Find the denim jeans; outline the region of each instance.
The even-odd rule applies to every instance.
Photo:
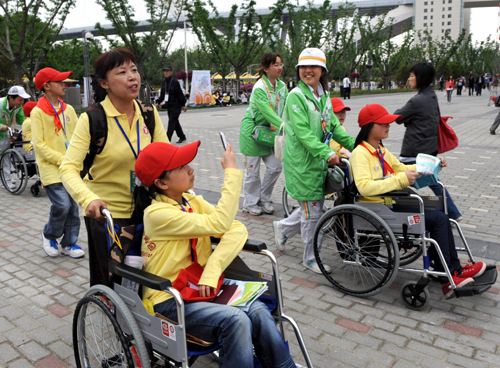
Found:
[[[258,300],[253,303],[248,312],[244,312],[235,307],[204,302],[190,303],[185,303],[186,332],[206,341],[219,343],[221,347],[219,354],[219,368],[254,368],[253,348],[263,368],[295,368],[295,364],[277,328],[273,318],[265,304]],[[172,320],[177,321],[176,305],[174,299],[170,299],[154,306],[155,311]]]
[[[455,204],[448,190],[446,189],[447,206],[448,214],[449,218],[453,219],[457,219],[458,218],[462,215]],[[438,196],[442,196],[442,187],[438,184],[434,184],[436,185],[430,185],[429,188]]]
[[[44,187],[52,204],[48,221],[44,228],[43,233],[45,237],[50,240],[55,240],[61,237],[63,237],[60,243],[62,247],[66,247],[70,245],[74,245],[77,241],[80,228],[80,221],[77,203],[74,201],[64,187],[62,183],[55,183]]]

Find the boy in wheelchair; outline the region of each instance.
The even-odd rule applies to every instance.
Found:
[[[247,238],[247,231],[244,225],[234,219],[238,209],[243,174],[237,168],[233,148],[229,145],[221,160],[225,173],[222,195],[216,208],[201,197],[185,193],[194,186],[194,171],[188,164],[195,158],[200,141],[180,147],[160,142],[149,144],[139,155],[135,167],[137,177],[144,186],[138,186],[134,195],[136,203],[135,216],[141,217],[143,212],[144,228],[144,241],[142,245],[142,256],[146,258],[145,271],[170,279],[174,286],[180,272],[195,264],[203,268],[198,284],[197,302],[185,302],[186,331],[205,341],[220,343],[220,367],[253,367],[253,348],[263,367],[291,368],[296,366],[265,304],[257,299],[246,313],[237,308],[208,302],[215,297],[222,273],[241,250]],[[146,288],[143,292],[143,298],[153,301],[155,312],[177,322],[176,302],[167,293]],[[210,236],[220,237],[221,241],[213,252]]]
[[[382,139],[388,138],[390,124],[396,120],[400,120],[402,116],[389,114],[385,108],[377,104],[372,104],[364,107],[360,112],[358,119],[358,123],[361,129],[356,139],[350,162],[354,180],[358,190],[363,197],[360,201],[386,203],[394,212],[421,212],[418,208],[399,205],[389,198],[371,197],[397,190],[401,190],[414,183],[418,175],[415,165],[406,165],[402,163],[383,146]],[[457,288],[468,286],[474,282],[473,277],[478,277],[484,273],[486,266],[483,262],[478,262],[473,265],[467,265],[461,266],[455,245],[451,227],[448,217],[443,211],[425,209],[425,226],[430,235],[438,244]],[[440,277],[443,291],[446,298],[450,298],[455,295],[447,278]],[[441,271],[445,270],[435,249],[431,247],[428,251],[435,263],[436,270]],[[441,157],[441,166],[446,167],[448,163]]]

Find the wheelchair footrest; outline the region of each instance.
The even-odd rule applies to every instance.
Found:
[[[498,274],[496,268],[492,268],[488,267],[482,275],[474,279],[475,281],[473,285],[471,286],[455,289],[455,294],[457,298],[460,297],[472,296],[481,294],[487,291],[496,282]]]

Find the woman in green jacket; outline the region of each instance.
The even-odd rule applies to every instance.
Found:
[[[353,150],[354,140],[340,126],[339,122],[332,110],[331,101],[328,91],[326,60],[325,54],[318,48],[308,48],[301,52],[296,68],[299,80],[298,86],[291,91],[287,100],[284,119],[286,140],[283,160],[286,180],[286,189],[289,195],[299,203],[299,208],[292,213],[288,218],[273,223],[273,227],[277,249],[284,252],[286,240],[300,232],[304,247],[303,266],[313,272],[322,274],[315,260],[313,246],[313,237],[316,224],[323,212],[324,190],[328,166],[340,163],[338,155],[329,147],[328,133],[333,133],[332,138],[348,150]]]
[[[259,125],[264,125],[278,130],[283,122],[282,117],[285,103],[288,93],[286,86],[279,78],[282,72],[283,66],[280,55],[276,53],[269,53],[262,56],[259,72],[261,77],[254,85],[247,110],[241,124],[240,135],[240,150],[245,156],[245,174],[243,183],[244,195],[243,211],[255,215],[259,215],[263,212],[270,214],[274,212],[274,208],[270,205],[273,188],[282,170],[282,165],[274,156],[273,148],[256,142],[252,137],[255,127]],[[260,165],[261,159],[266,166],[266,173],[261,183],[260,177]]]

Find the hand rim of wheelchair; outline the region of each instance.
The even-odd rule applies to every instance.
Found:
[[[113,303],[114,309],[114,316],[116,323],[116,313],[117,311],[122,314],[123,318],[127,323],[131,334],[130,338],[134,341],[133,345],[141,361],[143,368],[151,368],[150,357],[145,342],[144,338],[138,324],[127,305],[119,295],[112,289],[104,285],[94,285],[85,293],[83,297],[99,295],[104,295]],[[76,358],[76,353],[78,348],[77,329],[78,315],[75,310],[73,322],[73,344]],[[77,359],[77,368],[81,368],[80,362]]]
[[[97,295],[84,296],[79,302],[75,310],[73,334],[75,360],[78,367],[119,366],[128,367],[133,366],[133,359],[124,334],[116,319],[109,308]],[[87,318],[87,313],[94,304],[94,313],[102,313],[105,317],[97,317],[95,316]],[[100,322],[98,326],[88,328],[93,331],[86,336],[87,324],[96,324]],[[108,337],[95,334],[100,333],[111,332],[109,327],[113,328],[114,334],[110,333]],[[111,324],[107,329],[103,329],[105,323],[102,318],[106,318]],[[89,349],[90,344],[95,345]],[[90,361],[95,360],[95,365]],[[96,341],[99,337],[100,341]]]
[[[402,299],[404,303],[408,308],[419,311],[425,308],[429,304],[430,300],[430,294],[426,286],[419,293],[416,290],[417,281],[412,280],[404,283],[401,288],[401,293]]]
[[[330,283],[338,289],[350,295],[366,297],[378,294],[387,288],[392,283],[396,276],[400,264],[399,255],[399,249],[396,240],[392,231],[386,223],[376,214],[371,210],[355,205],[348,204],[335,207],[323,215],[316,226],[314,236],[314,252],[316,261],[321,271]],[[347,267],[356,266],[356,275],[362,275],[359,267],[363,267],[368,276],[375,280],[375,275],[367,269],[379,270],[380,279],[373,286],[362,289],[351,289],[338,280],[336,274],[339,268],[331,264],[332,270],[331,274],[325,271],[324,263],[327,257],[321,256],[326,254],[323,246],[318,243],[318,236],[325,226],[332,226],[327,223],[332,221],[334,217],[342,215],[356,216],[370,223],[377,231],[380,237],[381,244],[388,250],[388,258],[376,256],[375,258],[368,253],[364,253],[357,248],[355,242],[347,246],[343,245],[346,256],[357,259],[357,261],[345,260],[342,255],[337,258],[342,258],[341,265]],[[338,237],[335,241],[335,248],[337,248],[337,243]],[[365,283],[362,279],[360,283]],[[347,235],[344,230],[344,236]],[[342,272],[345,274],[345,268]],[[386,270],[382,272],[380,270]]]
[[[2,155],[0,162],[0,179],[3,185],[11,194],[16,195],[23,193],[27,185],[28,179],[28,169],[24,158],[16,149],[12,149],[12,148],[5,151]],[[15,160],[10,162],[11,166],[11,184],[12,182],[12,175],[18,175],[18,177],[14,179],[16,183],[19,182],[18,186],[13,189],[8,185],[4,176],[4,164],[7,159]],[[14,166],[15,170],[12,170],[12,166]],[[19,174],[22,176],[19,179]]]

